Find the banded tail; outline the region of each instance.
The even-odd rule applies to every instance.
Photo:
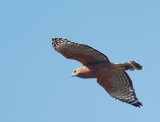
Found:
[[[120,65],[124,68],[126,69],[124,70],[142,70],[143,69],[142,65],[141,65],[135,61],[130,61],[132,62],[123,63]]]

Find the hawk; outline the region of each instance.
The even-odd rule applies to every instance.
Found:
[[[142,103],[140,102],[136,96],[135,90],[134,90],[132,81],[128,74],[127,74],[126,70],[142,70],[142,66],[135,61],[128,62],[124,63],[112,63],[106,55],[95,49],[89,46],[84,44],[80,44],[72,42],[66,39],[60,38],[52,38],[52,44],[53,48],[67,58],[76,60],[82,63],[82,67],[76,69],[72,74],[72,76],[76,76],[82,78],[97,78],[97,82],[107,91],[109,95],[116,99],[118,99],[123,102],[125,102],[132,105],[137,107],[141,107]]]

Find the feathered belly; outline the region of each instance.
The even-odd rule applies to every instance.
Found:
[[[112,68],[108,65],[104,64],[100,65],[101,64],[97,65],[99,64],[95,65],[91,65],[83,66],[82,75],[81,73],[81,78],[96,78],[100,76],[104,75],[107,76],[105,75],[110,75],[112,71]]]

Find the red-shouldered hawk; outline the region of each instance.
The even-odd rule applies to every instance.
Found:
[[[124,71],[127,70],[142,70],[142,66],[134,61],[124,63],[114,64],[116,63],[111,63],[107,56],[102,53],[99,51],[89,46],[84,44],[80,44],[72,42],[66,39],[58,38],[52,38],[52,42],[53,48],[67,58],[77,60],[83,64],[83,66],[75,70],[72,74],[72,76],[76,76],[82,78],[97,78],[97,82],[109,93],[109,95],[116,99],[120,99],[119,100],[133,105],[137,107],[143,106],[142,105],[142,104],[138,99],[136,96],[135,91],[133,87],[132,81],[128,74]]]

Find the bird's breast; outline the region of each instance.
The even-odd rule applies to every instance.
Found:
[[[96,78],[100,76],[101,75],[109,73],[110,69],[110,68],[107,64],[101,63],[103,64],[98,63],[100,64],[95,64],[85,65],[81,66],[83,67],[81,72],[83,73],[83,78]]]

